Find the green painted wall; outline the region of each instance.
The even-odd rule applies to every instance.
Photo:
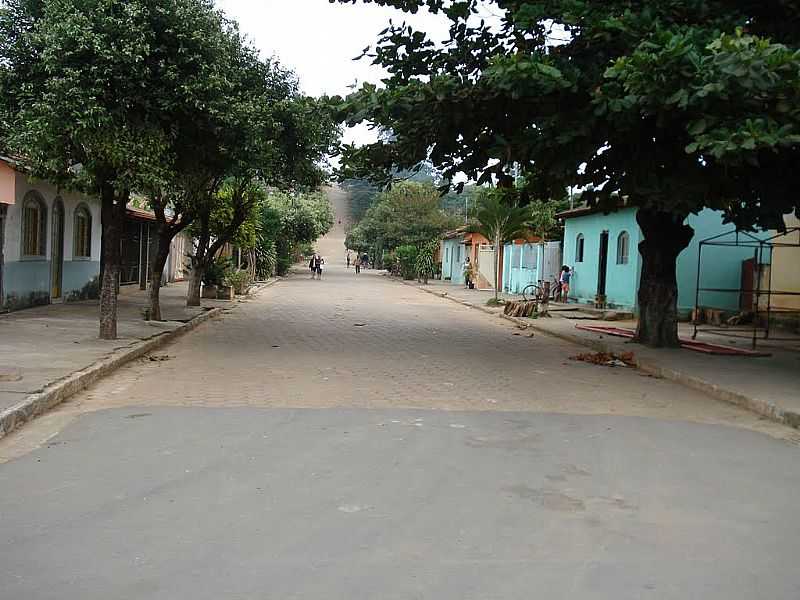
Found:
[[[50,303],[50,261],[14,261],[4,263],[4,298],[2,304],[5,310],[15,310]]]
[[[51,264],[49,260],[8,261],[4,265],[4,298],[0,300],[0,306],[6,310],[17,310],[50,303]],[[83,300],[97,297],[97,281],[99,277],[100,265],[99,261],[64,261],[62,282],[63,298],[67,301]]]
[[[568,219],[565,224],[564,253],[564,264],[568,265],[574,272],[571,283],[570,298],[582,303],[593,303],[598,290],[598,281],[600,254],[600,236],[603,231],[609,231],[608,267],[606,289],[607,302],[612,306],[632,310],[636,304],[636,294],[638,287],[640,261],[637,248],[640,238],[639,228],[636,222],[634,209],[627,209],[606,215],[599,213]],[[627,232],[630,237],[628,264],[616,264],[618,238],[622,232]],[[583,262],[578,262],[576,255],[578,234],[584,235],[584,251]]]
[[[443,240],[442,245],[442,280],[449,280],[453,283],[463,285],[464,282],[462,265],[464,260],[465,252],[463,242],[460,238]]]
[[[607,215],[598,213],[567,219],[565,225],[564,263],[574,269],[570,297],[582,303],[592,303],[597,293],[599,266],[600,234],[604,231],[609,231],[609,254],[606,293],[608,303],[616,307],[636,310],[641,263],[638,249],[641,233],[635,219],[635,209],[626,209]],[[686,220],[696,231],[691,243],[679,256],[677,270],[679,296],[678,309],[685,316],[695,307],[699,242],[712,236],[732,230],[733,226],[723,224],[721,212],[706,210],[697,215],[692,215]],[[707,247],[703,249],[702,288],[724,288],[738,290],[740,285],[742,262],[752,256],[752,250],[744,248],[720,247]],[[739,293],[703,292],[700,299],[700,305],[734,311],[739,307]],[[630,235],[628,264],[616,264],[618,236],[624,231]],[[584,235],[584,261],[579,263],[576,258],[577,236]]]

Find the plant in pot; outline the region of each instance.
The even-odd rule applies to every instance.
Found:
[[[203,297],[209,299],[216,299],[221,296],[224,298],[232,294],[232,288],[226,285],[226,280],[231,269],[230,261],[226,258],[217,258],[209,265],[204,274],[203,280],[204,286],[203,293]]]
[[[250,273],[245,270],[233,270],[228,273],[225,280],[226,284],[232,288],[236,295],[243,295],[247,294],[252,283],[252,278]]]

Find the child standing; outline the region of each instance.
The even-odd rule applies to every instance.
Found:
[[[572,275],[572,272],[569,266],[563,265],[559,280],[561,285],[561,299],[564,304],[568,303],[568,297],[570,289],[570,283]]]

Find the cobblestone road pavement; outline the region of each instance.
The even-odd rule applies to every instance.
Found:
[[[0,444],[0,459],[13,457],[41,443],[77,415],[101,409],[130,406],[259,407],[337,407],[528,411],[639,416],[732,425],[756,430],[796,442],[798,432],[763,420],[748,412],[673,383],[649,377],[631,369],[601,367],[569,360],[585,350],[560,340],[522,330],[509,323],[399,284],[372,270],[357,276],[333,256],[322,281],[312,280],[301,271],[161,352],[155,361],[146,358],[127,367]]]
[[[667,381],[647,377],[632,369],[601,367],[569,360],[583,349],[560,340],[522,330],[509,323],[403,286],[372,270],[359,276],[334,263],[319,282],[300,273],[262,292],[259,297],[165,349],[155,360],[142,359],[80,395],[40,423],[20,432],[17,437],[35,439],[48,425],[83,412],[125,406],[264,407],[336,407],[530,411],[640,416],[734,425],[792,439],[797,432],[762,420],[752,414]]]

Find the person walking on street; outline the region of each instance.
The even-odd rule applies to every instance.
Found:
[[[349,251],[348,250],[346,257],[347,268],[349,269],[350,268],[351,260],[351,256]]]
[[[323,258],[316,252],[312,257],[310,262],[309,267],[312,273],[312,279],[316,278],[321,279],[322,273],[322,269],[324,262]]]
[[[356,274],[360,274],[361,270],[361,257],[357,256],[354,263],[355,268],[355,272]]]

